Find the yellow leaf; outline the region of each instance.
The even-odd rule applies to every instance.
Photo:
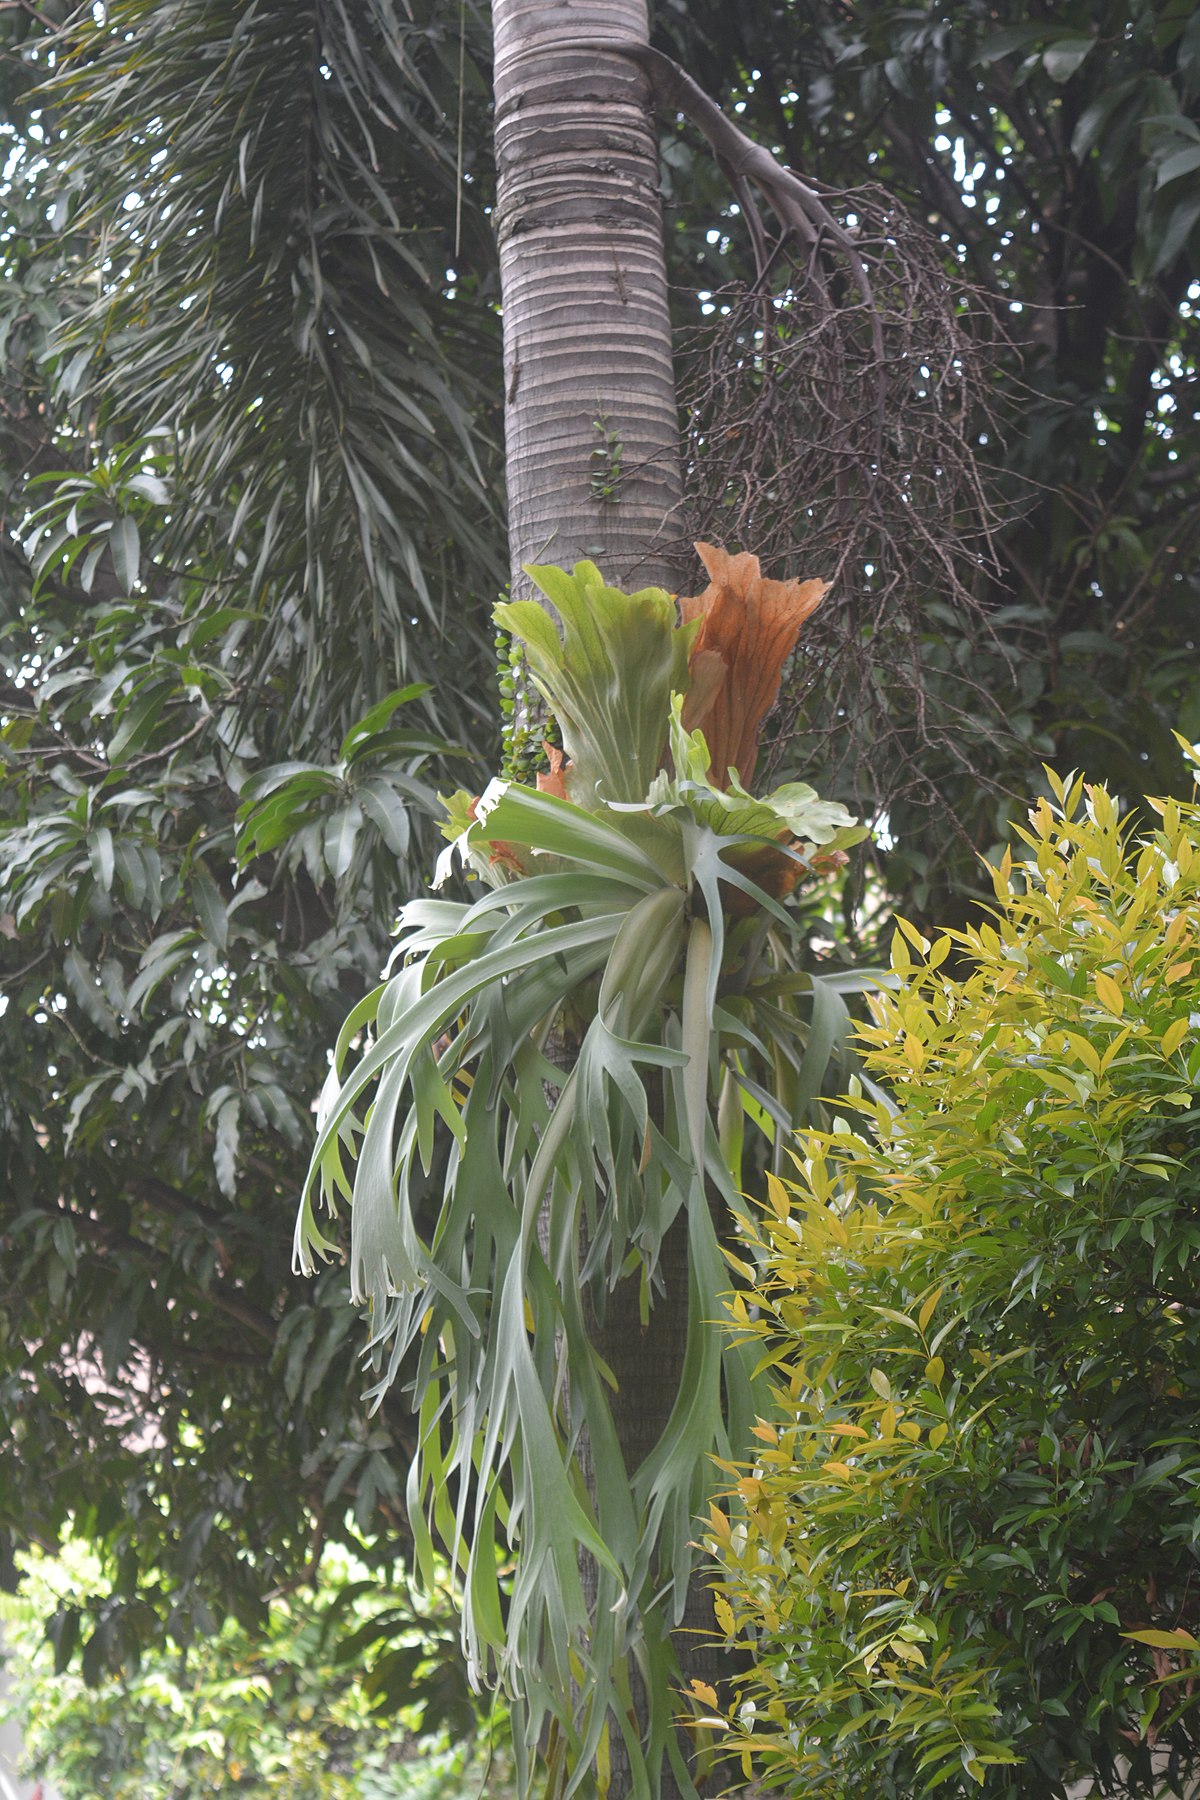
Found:
[[[848,1436],[860,1439],[866,1439],[869,1435],[861,1426],[845,1421],[840,1421],[831,1425],[828,1429],[835,1435]]]
[[[898,913],[895,917],[895,924],[913,946],[924,956],[928,956],[930,949],[930,941],[921,934],[918,929]]]
[[[1159,1629],[1147,1629],[1121,1633],[1122,1637],[1157,1648],[1166,1649],[1183,1649],[1200,1650],[1200,1641],[1181,1627],[1170,1631]]]
[[[922,1333],[926,1330],[935,1310],[942,1291],[941,1285],[923,1304],[918,1315],[918,1324]]]
[[[1083,1081],[1085,1093],[1090,1091],[1086,1076],[1080,1076],[1074,1080],[1057,1070],[1049,1067],[1042,1067],[1039,1071],[1039,1075],[1044,1084],[1075,1102],[1080,1101],[1081,1095],[1078,1083]]]
[[[940,1357],[933,1357],[926,1364],[924,1373],[927,1380],[935,1386],[940,1385],[945,1372],[944,1360]]]
[[[1011,892],[1012,855],[1010,849],[1006,847],[1000,864],[991,868],[991,873],[994,889],[998,898],[1002,900],[1007,899]]]
[[[1124,1003],[1120,988],[1111,976],[1101,971],[1095,975],[1095,988],[1097,997],[1101,1005],[1110,1013],[1119,1016],[1123,1013]]]
[[[843,1480],[849,1481],[852,1477],[852,1472],[848,1465],[840,1461],[833,1460],[822,1464],[822,1473],[835,1476]]]
[[[718,1507],[710,1503],[709,1512],[709,1520],[711,1528],[718,1538],[728,1541],[731,1536],[731,1528],[729,1519]]]
[[[1100,1070],[1102,1075],[1106,1072],[1132,1034],[1132,1028],[1128,1026],[1122,1028],[1110,1042],[1100,1059]]]
[[[1171,1024],[1163,1035],[1161,1041],[1161,1048],[1165,1057],[1171,1057],[1177,1052],[1187,1033],[1189,1026],[1189,1017],[1185,1015],[1177,1019]]]
[[[778,1432],[774,1427],[760,1422],[752,1428],[752,1435],[769,1444],[774,1445],[778,1443]]]
[[[929,1438],[930,1449],[937,1450],[944,1441],[948,1433],[948,1428],[943,1422],[930,1429]]]
[[[904,1421],[899,1426],[899,1433],[912,1443],[918,1442],[920,1437],[920,1427],[915,1421]]]
[[[1189,973],[1194,965],[1191,959],[1175,963],[1168,968],[1163,978],[1168,985],[1176,983]]]
[[[1099,1075],[1101,1071],[1100,1057],[1095,1048],[1086,1038],[1068,1031],[1065,1035],[1076,1058],[1094,1075]]]
[[[715,1710],[719,1705],[717,1693],[712,1686],[697,1678],[692,1678],[690,1685],[693,1694],[711,1708]]]
[[[830,1237],[840,1246],[847,1246],[849,1242],[849,1234],[845,1225],[834,1213],[827,1211],[823,1215],[823,1224]]]
[[[714,1598],[714,1614],[718,1624],[727,1636],[734,1636],[736,1629],[736,1622],[732,1607],[723,1596],[719,1595]]]
[[[767,1177],[768,1196],[774,1211],[783,1221],[790,1217],[790,1197],[784,1183],[773,1173],[768,1172]]]
[[[1108,790],[1099,785],[1086,784],[1086,792],[1088,796],[1088,809],[1099,826],[1103,829],[1112,829],[1117,823],[1116,807]]]

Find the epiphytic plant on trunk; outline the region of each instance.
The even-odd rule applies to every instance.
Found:
[[[693,1566],[695,1523],[717,1476],[711,1457],[746,1443],[756,1404],[753,1363],[712,1328],[731,1278],[722,1251],[740,1184],[780,1157],[834,1061],[845,1074],[843,995],[861,976],[805,972],[795,952],[801,914],[784,897],[838,863],[862,833],[842,807],[793,782],[758,800],[745,787],[783,664],[825,584],[760,580],[756,559],[702,548],[714,579],[704,595],[681,606],[660,588],[629,594],[605,585],[594,564],[528,571],[557,608],[563,637],[535,601],[498,606],[497,623],[524,641],[531,671],[561,730],[563,746],[537,788],[494,782],[481,800],[453,796],[447,835],[488,890],[474,903],[420,898],[403,909],[394,973],[350,1015],[339,1041],[296,1242],[301,1268],[332,1251],[313,1206],[352,1202],[350,1262],[355,1297],[371,1308],[371,1345],[382,1391],[413,1352],[420,1445],[410,1484],[411,1519],[428,1555],[435,1530],[462,1572],[465,1641],[476,1677],[505,1686],[523,1716],[525,1757],[539,1753],[551,1792],[574,1793],[596,1768],[601,1787],[619,1733],[637,1793],[657,1793],[665,1759],[681,1792],[695,1792],[673,1719],[682,1705],[672,1641]],[[594,1327],[619,1279],[636,1273],[650,1309],[664,1237],[680,1214],[688,1221],[688,1328],[683,1376],[664,1431],[639,1466],[626,1466]],[[555,1034],[571,1041],[569,1073],[547,1051]],[[513,1556],[511,1589],[496,1577],[502,1551]],[[631,1703],[631,1680],[644,1695],[642,1720]]]

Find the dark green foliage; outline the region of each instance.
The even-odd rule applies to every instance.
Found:
[[[248,1630],[264,1623],[268,1593],[297,1578],[323,1539],[359,1535],[385,1561],[404,1543],[405,1429],[389,1411],[367,1423],[344,1277],[300,1288],[287,1268],[290,1231],[331,1029],[379,971],[398,904],[432,857],[427,811],[443,742],[483,706],[489,678],[482,634],[460,633],[442,693],[406,681],[414,618],[431,668],[472,579],[493,590],[503,541],[479,472],[491,456],[486,419],[461,467],[478,530],[460,554],[437,507],[450,465],[435,449],[461,431],[494,330],[486,306],[448,313],[453,153],[434,144],[458,43],[408,21],[385,42],[383,8],[322,15],[332,74],[326,83],[294,10],[135,7],[77,19],[64,89],[30,99],[47,70],[47,40],[23,12],[0,15],[11,111],[0,326],[5,352],[0,458],[8,509],[0,553],[0,1241],[4,1302],[0,1336],[0,1529],[14,1542],[53,1545],[68,1524],[95,1544],[111,1586],[53,1622],[63,1660],[79,1657],[90,1680],[170,1634],[181,1644],[232,1615]],[[428,492],[405,486],[393,403],[407,418]],[[322,97],[304,160],[295,134],[314,80]],[[379,184],[399,185],[413,218],[400,221]],[[419,419],[441,393],[454,417]],[[467,194],[463,233],[483,232]],[[231,137],[239,107],[256,126]]]
[[[486,671],[484,605],[501,578],[501,480],[495,440],[499,347],[491,300],[493,250],[479,195],[480,160],[486,169],[486,20],[465,11],[467,91],[458,93],[459,15],[365,0],[343,6],[167,0],[114,0],[101,28],[86,14],[74,26],[52,96],[70,123],[57,205],[87,243],[76,280],[93,297],[60,341],[66,393],[109,429],[120,418],[162,431],[183,499],[160,534],[160,557],[171,566],[222,582],[226,601],[256,610],[253,667],[281,682],[294,739],[309,741],[416,674],[443,674],[441,704],[456,725],[479,714]],[[460,203],[453,124],[461,102],[470,116]],[[452,657],[442,661],[445,630],[452,631]]]

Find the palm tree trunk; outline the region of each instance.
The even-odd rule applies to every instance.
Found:
[[[548,560],[566,566],[591,555],[615,584],[675,584],[671,521],[682,490],[653,107],[643,73],[629,60],[571,48],[571,40],[647,41],[646,0],[588,0],[568,6],[545,0],[494,0],[497,208],[503,307],[509,533],[514,595],[530,591],[521,564]]]

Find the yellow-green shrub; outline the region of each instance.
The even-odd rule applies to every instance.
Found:
[[[761,1339],[775,1378],[779,1415],[759,1428],[761,1454],[726,1514],[714,1511],[710,1541],[723,1568],[715,1605],[720,1630],[750,1647],[754,1666],[728,1716],[733,1753],[788,1794],[885,1800],[936,1791],[1047,1799],[1092,1773],[1104,1792],[1146,1793],[1200,1761],[1200,1174],[1195,1088],[1200,1070],[1200,808],[1152,801],[1161,829],[1131,843],[1108,792],[1051,779],[1055,799],[1037,803],[1019,862],[1007,853],[995,874],[995,923],[928,941],[904,922],[894,938],[895,991],[879,996],[864,1034],[867,1069],[894,1094],[898,1108],[854,1098],[833,1130],[800,1141],[795,1179],[774,1183],[743,1272],[754,1289],[733,1302],[738,1332]]]

